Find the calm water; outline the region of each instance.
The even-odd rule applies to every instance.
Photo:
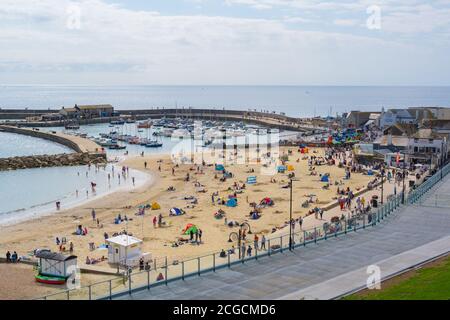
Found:
[[[284,112],[289,115],[296,116],[332,115],[357,109],[362,110],[378,110],[382,107],[388,108],[395,107],[422,106],[450,106],[450,87],[337,87],[315,86],[135,86],[131,87],[120,86],[0,86],[0,108],[59,108],[63,106],[71,106],[75,104],[94,104],[109,103],[118,109],[124,109],[162,107],[187,107],[202,108],[206,107],[215,108],[271,110]]]
[[[80,203],[97,198],[110,192],[133,187],[131,178],[135,176],[135,187],[141,186],[148,179],[147,175],[131,170],[127,179],[118,179],[117,175],[121,169],[116,167],[113,174],[112,165],[108,165],[105,169],[96,170],[94,167],[88,168],[88,166],[28,169],[8,172],[0,172],[0,225],[10,223],[14,221],[21,220],[55,210],[55,201],[61,201],[62,208],[69,208]],[[97,186],[94,194],[91,188],[91,182],[95,182]],[[110,173],[110,180],[107,178]]]
[[[4,158],[16,156],[42,155],[47,154],[49,155],[54,154],[71,153],[74,151],[62,145],[58,144],[42,139],[27,136],[8,133],[0,132],[0,158]]]

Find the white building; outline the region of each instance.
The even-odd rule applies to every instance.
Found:
[[[142,245],[143,241],[137,238],[127,235],[120,235],[115,237],[107,239],[106,242],[108,246],[108,262],[112,264],[119,264],[129,266],[135,266],[139,264],[139,260],[143,257],[146,262],[151,258],[149,254],[142,254]]]
[[[394,125],[398,123],[404,123],[411,124],[417,122],[415,115],[414,115],[407,109],[389,109],[389,110],[385,112],[383,107],[382,112],[378,120],[379,124],[379,127],[383,129],[384,128]]]
[[[417,163],[431,164],[436,165],[440,165],[442,160],[445,160],[448,152],[447,148],[447,139],[445,135],[440,134],[436,133],[431,129],[420,129],[417,133],[409,137],[408,146],[407,148],[408,158],[407,162],[416,164]]]

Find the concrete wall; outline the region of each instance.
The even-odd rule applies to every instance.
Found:
[[[0,126],[0,130],[7,132],[25,135],[48,140],[61,144],[73,150],[78,153],[82,152],[81,148],[74,142],[66,138],[55,135],[49,133],[43,132],[37,130],[23,129],[15,127],[7,126]]]

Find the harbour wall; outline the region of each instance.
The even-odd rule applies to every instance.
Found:
[[[217,109],[172,109],[155,108],[151,109],[127,110],[115,110],[122,116],[129,116],[138,120],[164,118],[186,118],[204,120],[241,121],[248,123],[272,127],[284,130],[303,132],[309,131],[327,129],[320,127],[319,123],[314,123],[315,119],[306,119],[291,117],[281,114],[252,111]],[[65,121],[29,122],[23,121],[29,115],[21,110],[0,110],[0,119],[10,119],[15,120],[22,119],[22,121],[13,121],[10,124],[26,127],[40,127],[63,126]],[[117,120],[121,117],[104,117],[106,118],[86,119],[80,119],[78,124],[82,125],[100,123],[107,123],[114,120]],[[56,113],[58,110],[26,110],[29,114],[36,115],[41,115],[45,113]]]
[[[67,135],[60,133],[51,133],[43,132],[36,128],[31,129],[19,128],[11,126],[0,125],[0,131],[17,134],[25,135],[37,138],[45,139],[66,146],[75,152],[68,154],[31,156],[6,158],[0,159],[0,171],[21,169],[30,168],[50,167],[61,166],[71,166],[106,163],[107,161],[106,153],[102,152],[102,148],[94,142],[80,137]]]

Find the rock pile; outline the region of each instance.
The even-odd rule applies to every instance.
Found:
[[[6,158],[0,159],[0,171],[14,170],[19,169],[40,168],[49,167],[70,166],[103,164],[107,163],[106,154],[88,153],[72,153],[70,154],[48,155],[40,155]]]

